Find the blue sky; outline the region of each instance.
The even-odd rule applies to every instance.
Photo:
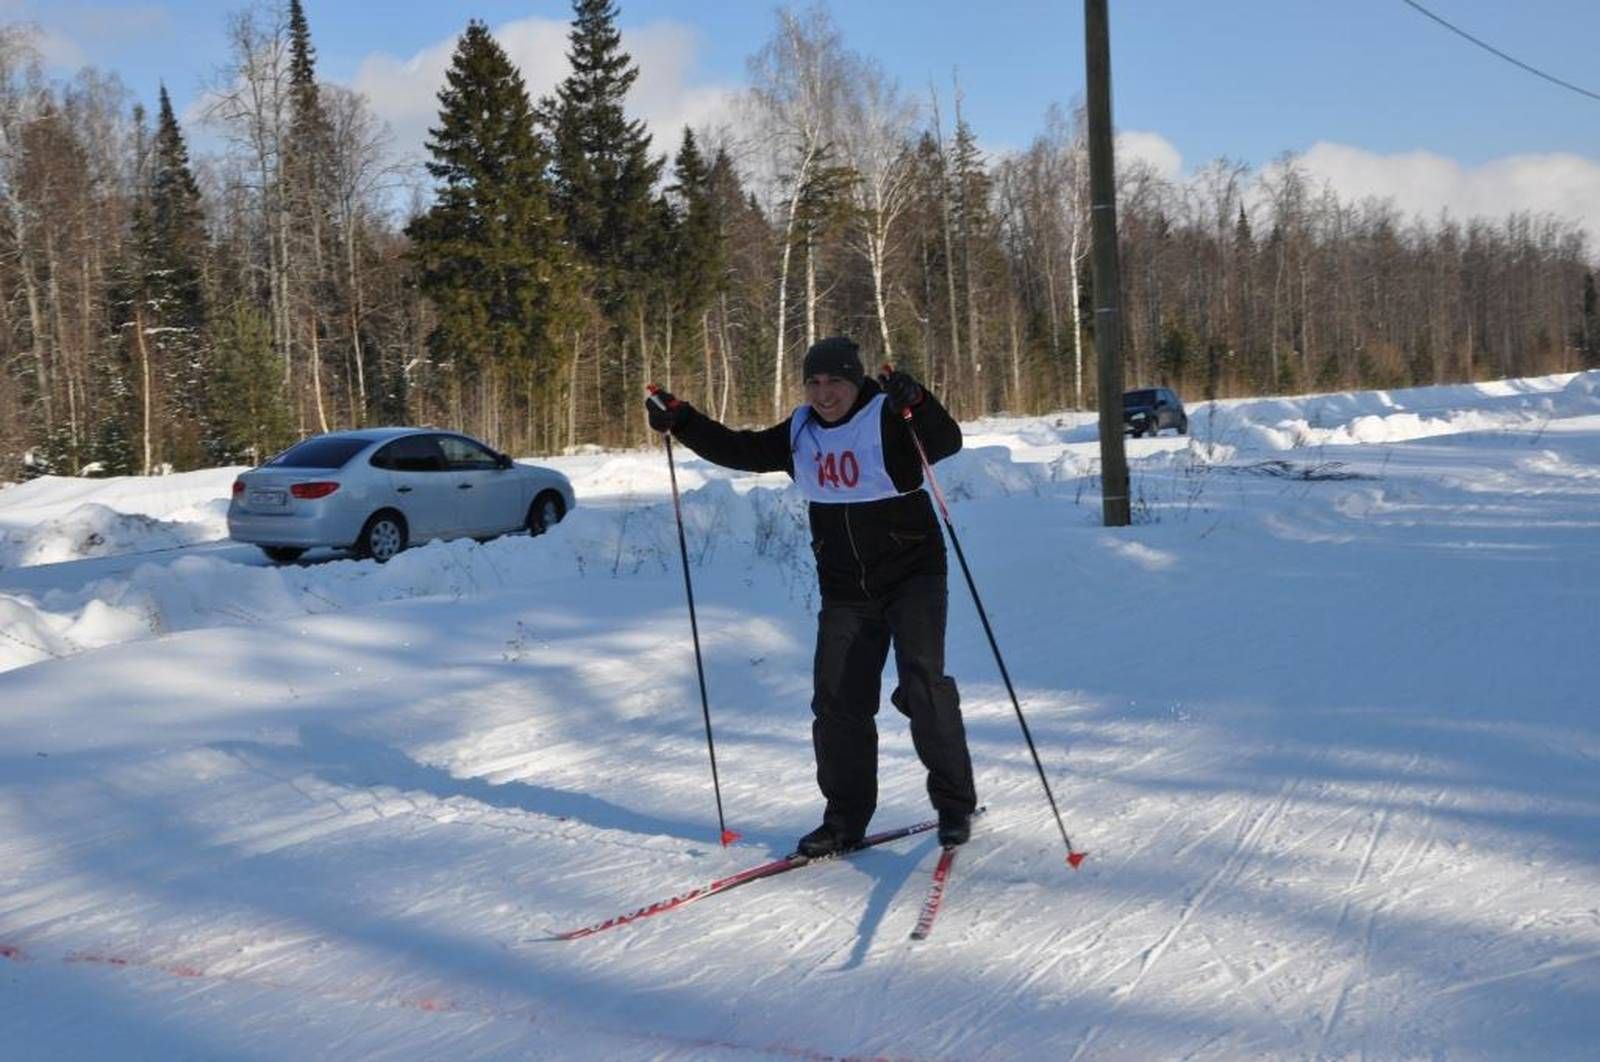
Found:
[[[1398,0],[1111,0],[1117,127],[1140,134],[1176,176],[1222,155],[1258,168],[1286,151],[1312,152],[1313,171],[1353,190],[1398,194],[1406,207],[1424,210],[1435,182],[1439,200],[1461,211],[1488,209],[1549,175],[1553,208],[1600,196],[1600,102],[1555,86],[1476,48]],[[925,96],[930,81],[945,91],[959,75],[969,119],[991,151],[1024,146],[1041,127],[1046,105],[1080,98],[1083,84],[1082,5],[1072,0],[838,0],[829,7],[847,46],[876,58],[909,89]],[[418,139],[440,65],[469,16],[507,33],[535,91],[558,79],[567,0],[481,0],[475,3],[305,0],[323,77],[364,89],[404,141]],[[0,19],[37,22],[63,69],[84,61],[116,72],[147,101],[164,78],[180,111],[192,106],[225,59],[224,12],[243,5],[189,0],[126,3],[0,1]],[[624,39],[650,77],[639,111],[654,122],[660,145],[676,143],[676,122],[703,119],[745,82],[745,62],[773,32],[775,4],[735,0],[621,0]],[[1598,93],[1600,70],[1591,59],[1600,34],[1600,4],[1593,0],[1422,0],[1431,10],[1525,62]]]

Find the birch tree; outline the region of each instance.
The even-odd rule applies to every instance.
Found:
[[[236,172],[251,175],[251,188],[259,221],[251,268],[265,275],[274,348],[281,358],[285,393],[293,400],[297,384],[288,282],[290,260],[289,213],[283,178],[283,159],[290,118],[291,53],[286,13],[274,7],[235,12],[229,19],[227,35],[232,54],[205,109],[206,120],[222,130],[232,148],[247,163]],[[301,434],[306,431],[304,404],[295,402]]]
[[[858,59],[852,63],[843,100],[839,140],[845,159],[853,172],[853,244],[864,259],[870,276],[873,304],[884,358],[892,361],[894,354],[887,309],[886,268],[901,220],[911,204],[917,186],[910,141],[919,113],[914,103],[901,95],[898,85],[874,60]]]
[[[371,412],[365,332],[368,303],[364,277],[367,245],[373,228],[378,224],[381,198],[397,175],[394,165],[387,161],[393,138],[388,126],[375,115],[365,96],[334,86],[323,86],[322,99],[329,132],[324,174],[339,254],[341,300],[355,387],[353,407],[355,422],[360,425]]]
[[[23,418],[36,425],[27,435],[40,443],[56,429],[52,365],[33,230],[36,218],[23,193],[26,157],[25,138],[29,125],[38,118],[42,95],[39,58],[32,33],[20,27],[0,27],[0,195],[3,199],[4,249],[10,274],[5,303],[19,296],[27,318],[9,323],[10,340],[6,354],[6,375],[18,381],[19,391],[34,401],[19,403],[32,414]]]
[[[771,145],[774,198],[784,216],[780,245],[771,410],[774,417],[782,416],[784,406],[789,276],[797,221],[805,190],[831,141],[838,114],[845,60],[840,37],[824,7],[816,6],[798,14],[785,8],[778,11],[778,27],[773,37],[750,62],[751,93],[759,134]]]

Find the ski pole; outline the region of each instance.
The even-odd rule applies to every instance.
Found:
[[[675,471],[670,431],[662,432],[669,468],[669,472],[695,657],[719,826],[721,844],[726,847],[740,839],[740,834],[727,828],[724,817],[715,753],[707,689],[698,630],[683,517]],[[661,410],[669,408],[658,395],[659,388],[652,383],[648,388],[649,394],[648,400]]]
[[[908,408],[901,410],[901,415],[911,436],[925,476],[940,510],[946,531],[952,543],[985,633],[992,650],[1059,830],[1067,849],[1066,862],[1076,870],[1089,853],[1075,849],[1068,835],[1028,725],[953,524],[947,503],[912,420],[912,411]],[[892,365],[884,364],[880,378],[884,380],[893,369]]]

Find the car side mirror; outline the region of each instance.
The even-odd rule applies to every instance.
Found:
[[[503,470],[512,468],[514,463],[512,459],[509,455],[502,453],[497,453],[496,458],[496,467]]]

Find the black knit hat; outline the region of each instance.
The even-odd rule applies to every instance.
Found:
[[[844,336],[836,336],[823,339],[812,345],[806,353],[803,364],[803,379],[808,379],[815,375],[825,374],[849,380],[858,387],[863,383],[864,373],[860,358],[859,347],[854,341]]]

